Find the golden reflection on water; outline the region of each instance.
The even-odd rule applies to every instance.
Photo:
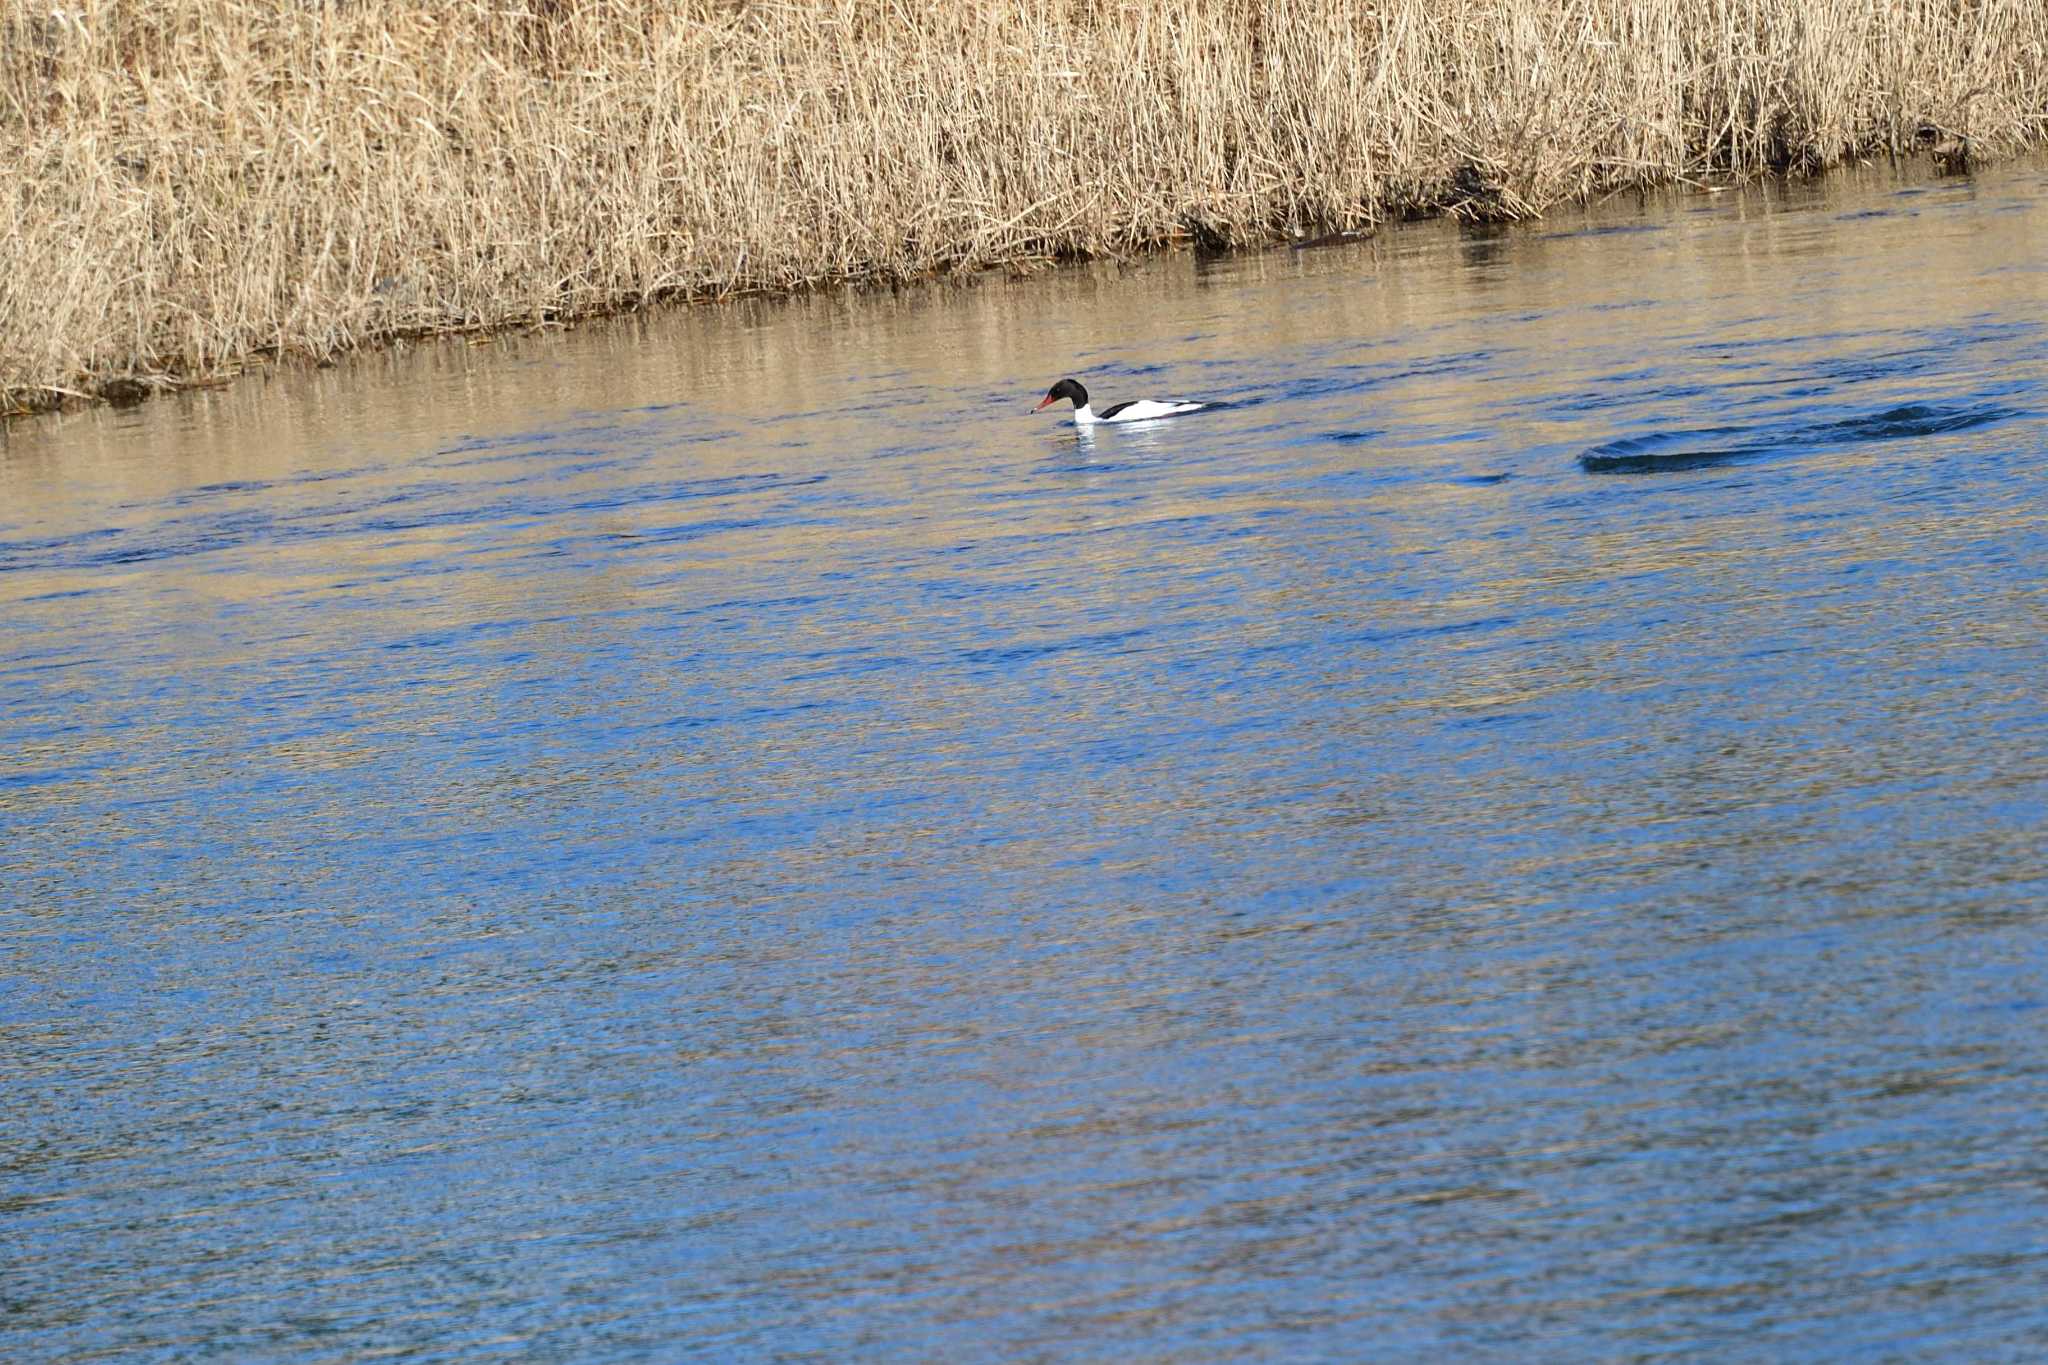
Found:
[[[577,417],[677,402],[733,426],[812,411],[802,436],[820,447],[871,443],[874,417],[855,408],[863,383],[941,383],[951,392],[1017,391],[1016,422],[1041,384],[1105,355],[1163,366],[1173,382],[1229,398],[1257,379],[1235,368],[1252,336],[1260,353],[1302,354],[1340,365],[1357,354],[1429,364],[1466,351],[1513,349],[1521,364],[1447,369],[1401,387],[1400,415],[1422,426],[1456,427],[1477,405],[1498,416],[1493,445],[1556,442],[1559,431],[1518,418],[1516,402],[1544,403],[1581,376],[1592,386],[1641,334],[1698,339],[1702,379],[1745,362],[1746,349],[1823,333],[1848,338],[1950,318],[2038,309],[2048,289],[2040,270],[1984,271],[1981,261],[2025,262],[2039,254],[2040,215],[2014,211],[1924,224],[1887,171],[1860,167],[1815,185],[1765,183],[1712,196],[1673,192],[1644,209],[1631,198],[1513,229],[1472,230],[1438,222],[1403,226],[1357,246],[1070,267],[1014,280],[998,272],[926,286],[675,309],[560,331],[406,344],[325,370],[284,365],[234,384],[123,410],[93,409],[5,427],[0,487],[14,520],[59,526],[145,505],[196,485],[351,470],[402,480],[420,451],[474,433],[574,427]],[[1013,415],[995,404],[983,411],[922,412],[904,436],[956,440]],[[746,439],[692,447],[688,467],[706,472],[757,467],[768,453]],[[1426,483],[1391,491],[1418,510],[1468,496],[1456,487]],[[1170,453],[1171,430],[1115,433],[1128,453]],[[1932,203],[1979,195],[1976,183],[1932,181],[1907,188]],[[915,496],[915,461],[879,472],[891,493]],[[1792,312],[1758,308],[1757,299],[1798,301]],[[1501,318],[1524,318],[1502,346]],[[1144,386],[1147,376],[1097,384]],[[1606,429],[1588,421],[1587,445]]]

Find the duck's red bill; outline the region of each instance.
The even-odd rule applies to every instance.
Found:
[[[1040,401],[1031,411],[1035,412],[1042,410],[1056,401],[1055,396],[1049,394]]]

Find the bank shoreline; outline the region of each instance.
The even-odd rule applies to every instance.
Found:
[[[2048,7],[1993,0],[1966,9],[1938,0],[1399,0],[1373,9],[1339,0],[1256,7],[1212,0],[1171,7],[943,0],[912,10],[845,1],[529,0],[509,5],[168,0],[156,7],[102,6],[0,18],[0,154],[23,170],[0,191],[0,415],[218,384],[281,359],[320,361],[409,338],[505,331],[614,315],[662,303],[884,283],[1189,246],[1217,250],[1372,231],[1387,221],[1433,215],[1509,221],[1624,189],[1817,172],[1862,158],[1926,156],[1948,170],[2024,150],[2048,137]]]

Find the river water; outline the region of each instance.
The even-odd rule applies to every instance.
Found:
[[[13,424],[0,441],[0,1356],[40,1360],[1174,1359],[2031,1357],[2048,1350],[2048,333],[2048,162],[1941,181],[1868,168],[1815,184],[1619,201],[1500,232],[1414,224],[1360,245],[1082,267],[900,292],[730,304],[561,333],[427,347],[140,406]],[[1230,407],[1090,438],[1030,403],[1068,372],[1108,397],[1207,395]]]

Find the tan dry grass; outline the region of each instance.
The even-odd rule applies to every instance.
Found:
[[[0,329],[0,411],[210,379],[270,353],[325,357],[382,337],[584,315],[668,296],[793,288],[1148,247],[1186,238],[1242,243],[1292,229],[1355,228],[1412,211],[1531,215],[1562,199],[1687,175],[1820,167],[1871,150],[1909,151],[1930,127],[1996,155],[2048,130],[2048,7],[2039,0],[898,0],[0,0]]]

